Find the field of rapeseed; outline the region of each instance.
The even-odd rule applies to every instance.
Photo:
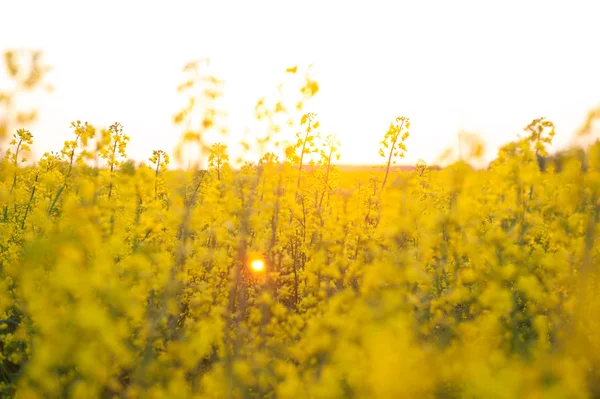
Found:
[[[600,216],[600,143],[550,159],[546,150],[554,134],[554,125],[541,117],[525,127],[522,138],[503,147],[488,168],[477,170],[462,161],[437,171],[420,162],[412,172],[395,172],[392,166],[409,148],[410,119],[397,117],[381,135],[382,169],[367,176],[339,171],[335,166],[340,147],[335,137],[321,134],[317,115],[302,110],[304,105],[259,101],[255,112],[267,131],[259,146],[275,137],[283,120],[297,109],[297,135],[281,156],[265,151],[261,158],[233,169],[225,144],[206,144],[205,137],[220,127],[219,114],[211,105],[218,94],[218,79],[202,79],[207,88],[174,118],[185,129],[180,148],[172,154],[156,149],[143,164],[127,162],[128,130],[118,122],[103,130],[78,120],[72,124],[72,137],[59,152],[44,154],[38,161],[26,163],[34,137],[28,130],[17,129],[0,163],[0,396],[30,398],[66,397],[185,398],[587,398],[600,396],[600,321],[598,220]],[[174,171],[167,165],[191,147],[208,154],[205,166]],[[305,103],[318,91],[318,84],[307,78],[299,93]],[[191,79],[179,87],[183,93],[200,83]],[[477,157],[481,148],[473,144],[469,156]]]

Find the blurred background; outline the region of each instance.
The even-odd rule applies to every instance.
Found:
[[[273,92],[289,66],[310,64],[321,89],[306,110],[317,113],[324,133],[336,133],[342,144],[340,163],[349,164],[379,164],[378,145],[390,122],[400,115],[410,116],[412,123],[405,164],[414,164],[419,158],[434,164],[448,147],[457,149],[460,130],[479,134],[486,143],[485,162],[492,160],[499,146],[514,139],[532,119],[543,116],[554,122],[558,131],[551,150],[567,147],[589,111],[600,104],[599,3],[594,1],[464,1],[382,2],[182,1],[158,2],[126,1],[7,1],[0,3],[0,50],[41,50],[40,63],[51,68],[32,92],[18,95],[9,109],[5,100],[0,107],[0,120],[7,120],[16,109],[38,109],[36,121],[27,126],[35,136],[34,155],[59,148],[71,136],[70,121],[82,120],[104,128],[118,120],[132,139],[128,147],[128,158],[145,161],[155,148],[171,151],[180,139],[181,129],[173,123],[173,116],[186,102],[176,89],[183,79],[182,69],[189,61],[210,56],[212,72],[225,82],[221,105],[227,112],[228,137],[221,140],[230,145],[234,160],[238,142],[262,134],[255,121],[254,108],[258,99]],[[5,67],[0,74],[0,90],[6,98],[15,91],[14,81]],[[8,133],[20,126],[13,122]]]

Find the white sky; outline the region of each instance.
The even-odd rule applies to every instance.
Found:
[[[600,102],[600,1],[373,1],[192,1],[28,1],[0,0],[0,50],[20,46],[44,49],[45,60],[55,68],[48,79],[57,90],[40,102],[40,123],[32,129],[37,142],[37,151],[58,150],[70,136],[69,121],[79,119],[103,128],[118,120],[131,137],[128,154],[132,159],[148,159],[153,149],[173,150],[181,131],[170,122],[182,101],[175,91],[183,76],[180,69],[189,61],[209,55],[220,77],[225,79],[230,128],[234,142],[251,123],[255,101],[271,90],[283,77],[286,66],[313,63],[322,89],[313,105],[325,132],[336,132],[342,143],[342,163],[381,162],[376,150],[390,122],[398,115],[410,116],[412,123],[406,162],[411,164],[420,158],[432,163],[447,146],[455,146],[458,128],[480,132],[489,146],[488,157],[493,156],[498,145],[514,139],[533,118],[544,115],[557,124],[556,148],[568,143],[575,128],[581,123],[588,110]]]

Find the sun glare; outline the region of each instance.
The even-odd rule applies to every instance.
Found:
[[[251,261],[250,266],[253,271],[259,273],[259,272],[263,272],[265,268],[265,264],[263,260],[261,259],[255,259]]]

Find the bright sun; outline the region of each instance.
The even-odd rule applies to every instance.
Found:
[[[252,260],[250,264],[251,269],[256,272],[260,272],[264,271],[265,267],[265,264],[263,260],[259,259],[254,259],[256,260]]]

